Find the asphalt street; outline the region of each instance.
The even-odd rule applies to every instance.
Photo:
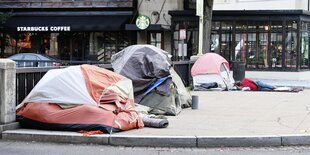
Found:
[[[0,154],[3,155],[68,155],[125,155],[173,155],[211,155],[287,155],[308,155],[310,151],[310,146],[288,147],[263,147],[259,148],[247,147],[236,147],[202,148],[185,148],[163,147],[134,147],[112,146],[99,145],[89,144],[72,144],[52,143],[48,143],[31,141],[27,142],[19,141],[8,141],[0,140]]]

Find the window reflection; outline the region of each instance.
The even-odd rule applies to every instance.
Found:
[[[248,40],[247,44],[248,48],[247,57],[247,67],[250,68],[256,68],[257,60],[258,62],[257,54],[257,50],[256,37],[256,33],[254,32],[252,33],[248,33]]]
[[[277,18],[278,19],[273,19],[269,18],[270,20],[255,19],[251,20],[242,20],[234,19],[227,21],[213,21],[212,26],[210,42],[210,50],[221,55],[230,62],[235,61],[246,62],[246,69],[280,70],[296,70],[300,68],[305,69],[309,69],[310,29],[310,25],[309,22],[302,21],[300,24],[296,21]],[[178,22],[175,24],[174,41],[174,50],[178,51],[179,36],[178,31],[180,26],[186,22]],[[198,30],[198,25],[192,24],[196,31],[197,35],[192,35],[190,40],[196,40],[191,44],[198,46]],[[300,35],[300,39],[296,37]],[[193,51],[192,55],[195,55]]]
[[[297,51],[297,23],[294,21],[288,21],[287,23],[286,30],[285,47],[286,47],[285,51],[285,67],[289,69],[293,69],[297,67],[296,65]]]
[[[212,41],[219,39],[220,51],[220,55],[224,56],[227,60],[246,62],[247,69],[286,69],[293,70],[297,69],[297,55],[299,50],[297,48],[297,30],[298,26],[297,22],[293,21],[289,21],[284,23],[281,21],[274,21],[270,22],[264,21],[247,21],[236,21],[235,28],[235,34],[230,36],[228,29],[226,25],[227,22],[222,22],[219,31],[212,30],[214,32],[211,38]],[[309,36],[307,32],[302,33],[300,49],[300,63],[301,68],[309,68],[308,62],[309,48]],[[308,23],[302,23],[301,28],[302,30],[306,31],[310,30]],[[229,52],[223,52],[230,46],[226,46],[234,40],[232,50]],[[211,46],[211,49],[215,49],[215,46]],[[284,30],[282,24],[285,24]],[[231,58],[228,56],[230,55],[234,56]],[[219,33],[220,37],[217,36]],[[213,43],[212,45],[217,45]]]
[[[301,68],[308,68],[309,64],[309,36],[308,32],[302,32],[301,45],[301,49],[300,64]]]
[[[94,61],[109,62],[113,54],[119,51],[135,42],[136,41],[131,39],[131,34],[124,32],[63,32],[59,33],[39,32],[11,32],[2,34],[1,40],[5,40],[4,41],[3,53],[1,49],[1,57],[7,57],[17,53],[36,53],[45,54],[56,57],[59,59],[67,61]]]

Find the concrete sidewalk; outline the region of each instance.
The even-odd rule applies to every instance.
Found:
[[[310,92],[309,88],[298,93],[284,92],[253,92],[231,91],[196,91],[191,94],[199,96],[199,107],[197,110],[185,109],[177,116],[168,116],[169,126],[163,129],[149,128],[138,129],[117,133],[100,135],[84,136],[75,132],[70,132],[48,131],[24,129],[9,130],[2,132],[2,139],[9,140],[46,141],[55,142],[78,143],[92,143],[108,145],[141,146],[166,147],[214,147],[253,146],[257,147],[264,146],[306,145],[310,145],[310,104],[309,100]]]

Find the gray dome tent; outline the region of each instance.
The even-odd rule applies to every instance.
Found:
[[[181,79],[173,69],[170,64],[168,60],[168,53],[154,46],[150,45],[132,45],[113,55],[111,59],[114,71],[132,80],[133,84],[135,102],[139,104],[146,105],[152,109],[150,113],[157,114],[173,115],[177,115],[181,111],[182,107],[185,108],[191,106],[191,96],[184,86]]]

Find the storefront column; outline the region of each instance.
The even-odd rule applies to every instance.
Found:
[[[16,104],[16,73],[15,62],[9,59],[0,59],[0,109],[0,123],[3,124],[7,124],[15,121],[16,119],[16,114],[15,110]]]

